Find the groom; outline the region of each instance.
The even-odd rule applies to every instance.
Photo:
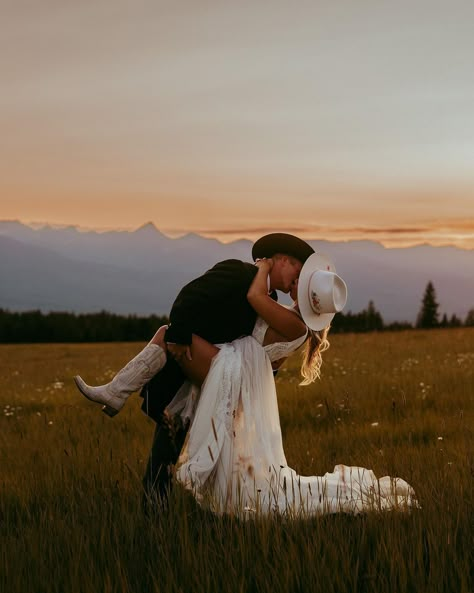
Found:
[[[214,344],[229,342],[242,336],[251,335],[256,319],[256,313],[250,306],[247,299],[247,292],[258,270],[255,265],[237,260],[227,260],[217,264],[201,276],[192,281],[181,290],[172,307],[170,314],[170,323],[165,335],[168,351],[167,361],[164,367],[143,389],[141,394],[144,399],[142,410],[156,421],[157,425],[143,483],[147,500],[158,496],[165,501],[171,484],[171,471],[178,458],[187,431],[185,427],[171,427],[163,412],[185,380],[177,361],[188,354],[193,333]],[[269,278],[269,292],[276,298],[275,289],[289,294],[292,286],[299,276],[303,264],[314,251],[310,245],[295,236],[283,233],[272,233],[257,240],[252,249],[252,259],[273,258],[274,262]]]

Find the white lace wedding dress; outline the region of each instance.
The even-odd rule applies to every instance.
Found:
[[[305,341],[305,337],[288,343],[277,343],[261,347],[268,325],[259,317],[252,335],[221,346],[213,361],[205,382],[200,391],[186,383],[167,409],[191,420],[191,426],[177,465],[176,480],[192,492],[197,500],[218,513],[231,513],[247,516],[260,513],[283,513],[294,517],[337,512],[358,513],[370,510],[408,509],[417,505],[413,490],[403,479],[386,477],[378,479],[370,469],[337,465],[332,473],[327,473],[323,476],[301,476],[288,466],[284,453],[275,386],[271,363],[289,355]]]

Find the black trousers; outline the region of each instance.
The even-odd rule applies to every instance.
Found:
[[[144,505],[156,504],[165,505],[172,487],[173,470],[185,441],[188,427],[175,420],[168,420],[164,415],[162,420],[157,423],[150,453],[143,481],[144,495]]]
[[[143,399],[142,410],[157,423],[145,473],[143,478],[144,496],[143,502],[147,506],[156,502],[165,502],[172,486],[172,479],[173,467],[177,461],[185,439],[187,428],[182,425],[178,419],[170,419],[164,412],[166,407],[170,402],[182,384],[185,378],[180,368],[172,358],[169,358],[163,369],[144,386],[141,393]]]

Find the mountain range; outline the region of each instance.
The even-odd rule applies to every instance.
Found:
[[[251,261],[251,241],[241,240],[227,244],[192,233],[179,238],[168,238],[149,222],[135,231],[85,232],[75,227],[57,228],[46,225],[37,229],[17,221],[0,221],[0,308],[16,311],[29,310],[87,312],[105,310],[122,314],[167,314],[175,297],[182,286],[220,260],[234,258]],[[367,307],[369,300],[373,300],[385,321],[415,321],[426,284],[431,280],[435,287],[441,313],[454,314],[463,319],[474,304],[474,251],[450,247],[436,247],[425,245],[406,248],[386,248],[374,241],[335,242],[308,240],[314,249],[329,256],[348,285],[349,297],[345,311],[357,312]]]

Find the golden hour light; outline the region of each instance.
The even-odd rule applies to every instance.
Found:
[[[6,0],[0,10],[0,510],[0,593],[243,593],[474,593],[474,0]]]
[[[210,10],[191,2],[151,6],[141,10],[128,1],[114,5],[100,1],[101,8],[90,6],[60,7],[49,0],[27,10],[12,2],[3,12],[5,51],[0,54],[2,93],[0,112],[3,142],[0,147],[0,220],[72,225],[96,229],[134,229],[149,221],[172,236],[192,231],[227,241],[243,237],[255,239],[262,230],[292,230],[306,237],[333,241],[371,239],[393,248],[424,243],[473,249],[474,191],[474,129],[471,64],[465,57],[473,54],[472,6],[466,3],[456,11],[441,5],[427,14],[386,4],[375,9],[345,0],[337,5],[306,4],[297,11],[290,2],[280,2],[270,15],[267,6],[258,2],[250,7],[215,3]]]

